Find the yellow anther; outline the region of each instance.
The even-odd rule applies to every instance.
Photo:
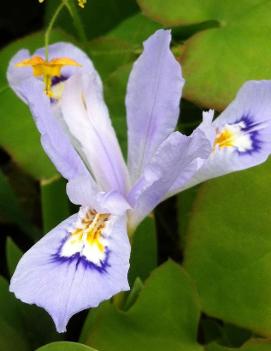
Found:
[[[235,136],[233,132],[228,129],[224,128],[226,129],[223,130],[216,136],[214,146],[218,145],[221,148],[234,146],[234,144]]]
[[[30,66],[33,70],[33,75],[36,77],[43,77],[45,87],[44,90],[45,94],[50,97],[54,97],[54,94],[52,90],[52,78],[61,76],[61,71],[64,66],[81,66],[76,61],[69,58],[61,57],[63,58],[55,58],[49,61],[44,60],[41,56],[33,56],[32,58],[26,59],[16,64],[16,67],[26,67]]]
[[[87,0],[78,0],[78,5],[82,8],[84,8],[87,2]]]

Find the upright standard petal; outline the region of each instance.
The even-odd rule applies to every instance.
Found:
[[[7,78],[10,85],[14,91],[24,102],[28,104],[38,129],[41,134],[41,142],[45,150],[49,157],[55,165],[57,169],[65,178],[69,179],[86,173],[85,167],[79,156],[71,144],[61,125],[56,119],[55,115],[56,109],[56,102],[44,94],[43,83],[41,79],[33,76],[31,67],[20,68],[16,67],[16,64],[31,57],[27,50],[21,50],[14,56],[10,62],[7,74]],[[76,60],[80,63],[81,67],[64,67],[60,77],[56,77],[53,82],[53,89],[61,91],[63,82],[71,77],[76,71],[94,71],[92,63],[82,51],[70,44],[62,43],[49,46],[49,52],[52,57],[66,55]],[[44,55],[44,49],[40,49],[33,55]]]
[[[70,217],[55,228],[30,249],[21,259],[11,280],[10,291],[14,292],[16,297],[29,304],[35,304],[45,309],[53,319],[58,332],[64,332],[69,319],[76,313],[86,308],[95,307],[102,301],[110,298],[115,294],[129,289],[127,277],[129,266],[130,247],[127,235],[125,216],[114,216],[106,213],[102,214],[88,208],[84,208],[77,214]]]
[[[196,166],[195,161],[198,159],[204,159],[208,157],[211,151],[211,145],[203,132],[198,131],[189,136],[185,136],[178,132],[173,133],[163,142],[150,162],[145,168],[142,175],[131,190],[128,197],[133,209],[129,213],[129,225],[133,228],[137,226],[140,222],[153,208],[170,195],[169,192],[173,184],[178,180],[179,184],[185,184],[196,171]]]
[[[217,119],[213,121],[205,119],[204,123],[199,126],[206,134],[209,134],[209,138],[213,145],[213,150],[209,158],[205,161],[191,180],[184,188],[188,188],[209,179],[224,175],[228,173],[245,169],[255,166],[264,162],[270,154],[271,150],[271,81],[248,81],[240,89],[235,99]],[[180,187],[179,191],[184,189]]]
[[[108,191],[115,190],[123,194],[125,193],[127,188],[128,174],[126,166],[109,115],[108,111],[103,98],[103,94],[99,79],[96,74],[85,74],[83,75],[77,75],[71,78],[65,85],[63,96],[60,103],[61,107],[63,121],[70,135],[74,145],[78,152],[85,161],[85,163],[94,177],[97,183],[103,191]]]
[[[138,178],[147,163],[148,163],[160,144],[164,141],[175,128],[179,114],[179,105],[184,81],[179,63],[175,59],[169,47],[171,38],[170,30],[159,30],[144,43],[144,50],[142,54],[136,62],[130,75],[128,83],[126,101],[128,132],[128,165],[133,183]]]

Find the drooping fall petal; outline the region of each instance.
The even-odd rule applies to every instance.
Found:
[[[93,210],[85,208],[78,213],[68,218],[46,235],[27,252],[23,256],[19,263],[11,280],[10,291],[14,292],[17,298],[24,302],[42,307],[52,316],[58,332],[64,332],[69,319],[76,313],[86,308],[95,307],[101,302],[121,291],[129,289],[127,277],[129,266],[130,246],[126,230],[126,217],[107,214],[100,214]]]

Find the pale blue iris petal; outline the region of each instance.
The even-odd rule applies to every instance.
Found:
[[[85,72],[90,72],[95,71],[95,69],[92,62],[89,58],[86,53],[70,43],[63,42],[59,42],[49,46],[48,55],[50,60],[55,58],[59,58],[63,57],[68,58],[74,60],[81,65],[80,67],[74,66],[66,66],[62,68],[61,73],[65,78],[69,78],[74,74],[84,71]],[[45,52],[44,48],[39,48],[41,49],[36,50],[34,54],[45,58]]]
[[[49,157],[55,165],[57,169],[65,178],[70,179],[81,174],[86,174],[85,166],[71,144],[68,137],[59,123],[56,118],[57,113],[57,106],[51,103],[49,98],[43,92],[44,87],[41,79],[32,76],[32,68],[19,68],[14,65],[19,62],[31,56],[27,50],[21,50],[11,60],[8,68],[7,77],[9,84],[14,91],[29,107],[41,136],[41,142],[45,150]],[[82,68],[76,68],[83,70],[85,66],[86,69],[93,68],[92,63],[88,60],[83,52],[70,44],[55,44],[49,47],[49,51],[52,49],[62,55],[60,50],[69,51],[69,57],[76,59],[83,63]]]
[[[150,162],[146,167],[142,175],[130,192],[128,197],[134,209],[130,214],[130,223],[131,227],[135,227],[154,207],[170,195],[170,189],[177,180],[181,184],[185,184],[196,171],[196,166],[195,161],[199,158],[207,158],[211,151],[211,145],[203,132],[198,131],[191,136],[185,136],[178,132],[173,133],[163,142]]]
[[[130,246],[126,229],[126,216],[118,217],[109,220],[110,230],[110,235],[108,238],[108,253],[106,269],[97,269],[93,263],[88,263],[84,257],[79,260],[77,256],[61,260],[56,254],[63,243],[67,236],[67,230],[76,222],[78,215],[73,215],[60,224],[45,236],[28,251],[24,255],[20,261],[13,276],[11,281],[10,290],[15,293],[16,297],[24,302],[37,305],[44,308],[52,317],[59,332],[64,332],[69,319],[76,313],[86,308],[95,307],[104,300],[108,299],[118,292],[128,290],[129,288],[127,277],[129,266]]]
[[[91,74],[75,75],[66,83],[63,97],[60,101],[63,121],[78,152],[84,160],[97,183],[103,191],[108,191],[115,190],[124,194],[127,188],[128,178],[127,168],[123,158],[119,144],[109,116],[108,110],[105,104],[99,78],[96,73]]]
[[[99,191],[98,187],[93,181],[91,177],[87,176],[83,176],[81,177],[75,178],[69,181],[67,185],[67,193],[71,201],[75,204],[89,207],[94,208],[99,212],[108,212],[112,214],[121,215],[131,207],[123,195],[116,191],[105,192]]]
[[[217,144],[209,158],[202,164],[198,171],[186,186],[177,190],[180,191],[193,186],[206,180],[225,175],[232,172],[246,169],[261,164],[267,159],[271,151],[271,81],[261,81],[248,81],[241,87],[236,97],[230,105],[213,122],[209,121],[209,128],[207,120],[204,126],[200,126],[206,134],[210,133],[209,136],[210,140],[214,141],[213,135],[214,131],[218,132],[229,126],[233,126],[241,123],[240,132],[247,136],[251,142],[251,146],[240,150],[236,147],[226,147],[220,148]]]
[[[136,62],[130,75],[127,90],[126,102],[128,131],[128,163],[131,176],[133,182],[139,177],[146,164],[148,163],[160,144],[173,132],[176,126],[179,113],[179,106],[182,89],[184,82],[182,76],[181,67],[174,57],[169,47],[171,39],[170,31],[166,30],[159,30],[144,42],[144,50],[142,54]]]

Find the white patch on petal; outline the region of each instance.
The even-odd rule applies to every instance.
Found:
[[[84,208],[80,210],[77,221],[69,230],[70,235],[69,236],[62,246],[59,252],[59,256],[63,258],[69,258],[77,254],[81,257],[83,257],[89,262],[99,267],[103,267],[104,264],[107,258],[109,242],[108,239],[112,222],[110,214],[102,214],[88,208]]]
[[[249,151],[253,149],[253,145],[252,134],[246,130],[246,125],[244,121],[234,124],[226,124],[222,129],[218,131],[215,140],[214,147],[223,148],[229,148],[236,149],[240,152],[245,152]]]
[[[60,82],[56,84],[51,86],[52,97],[53,99],[58,100],[61,98],[64,91],[64,82]]]

